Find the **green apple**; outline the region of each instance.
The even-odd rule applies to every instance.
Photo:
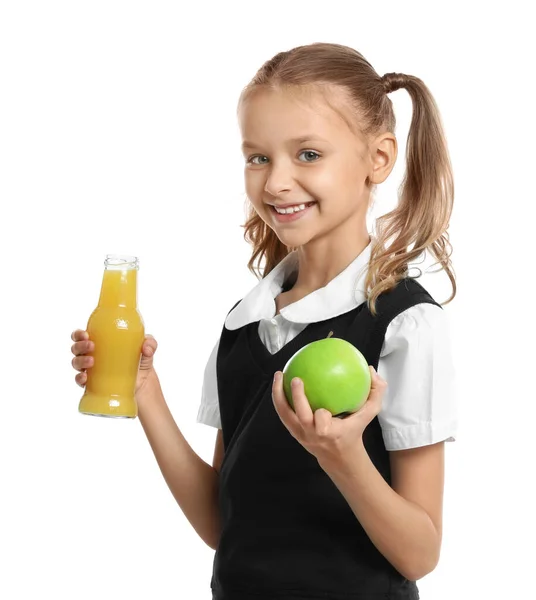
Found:
[[[294,377],[298,377],[303,381],[305,394],[313,411],[322,408],[326,409],[334,415],[345,413],[353,413],[360,409],[366,401],[370,392],[371,384],[371,376],[368,364],[364,356],[357,348],[347,341],[339,338],[328,337],[308,344],[296,352],[289,360],[283,370],[283,385],[285,394],[290,406],[294,409],[292,399],[291,382]]]

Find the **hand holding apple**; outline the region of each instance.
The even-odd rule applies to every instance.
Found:
[[[324,470],[328,471],[352,460],[356,452],[364,451],[362,435],[367,426],[381,410],[382,400],[387,384],[376,372],[372,366],[368,367],[371,380],[371,388],[364,405],[357,411],[343,418],[334,418],[330,411],[324,408],[317,409],[313,412],[310,401],[305,394],[303,383],[300,378],[293,378],[291,382],[294,411],[286,399],[283,387],[283,374],[279,371],[275,373],[272,392],[274,406],[283,424],[291,434],[305,449],[316,457]]]

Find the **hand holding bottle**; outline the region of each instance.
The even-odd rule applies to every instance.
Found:
[[[95,343],[89,339],[89,335],[87,331],[77,329],[72,333],[71,338],[75,343],[71,346],[71,351],[74,356],[72,363],[73,368],[79,372],[75,377],[75,381],[80,387],[84,388],[87,380],[87,369],[94,365],[94,359],[93,354],[95,350]],[[135,394],[137,394],[143,387],[148,377],[154,369],[153,360],[158,344],[156,340],[153,336],[148,334],[145,337],[142,348],[142,354],[136,381]]]

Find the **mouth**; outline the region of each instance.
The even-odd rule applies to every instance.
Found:
[[[282,205],[278,206],[270,205],[270,208],[278,222],[286,222],[293,221],[300,218],[308,212],[312,206],[316,205],[317,201],[311,201],[313,202],[306,203],[287,205]]]
[[[276,207],[275,205],[271,205],[274,210],[279,214],[290,214],[304,210],[317,202],[313,201],[306,204],[305,203],[297,204],[284,205],[280,205]]]

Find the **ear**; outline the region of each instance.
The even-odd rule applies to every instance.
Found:
[[[371,170],[369,177],[370,183],[375,184],[382,183],[390,174],[396,162],[398,151],[396,138],[392,132],[386,132],[377,137],[370,146]]]

